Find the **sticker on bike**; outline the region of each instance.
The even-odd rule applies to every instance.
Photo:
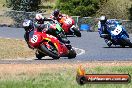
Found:
[[[46,33],[47,37],[57,39],[57,38],[51,35],[47,34]]]
[[[36,43],[38,39],[37,35],[33,35],[32,39],[31,37],[31,42],[34,43]]]
[[[71,25],[72,23],[71,19],[66,19],[65,22],[66,24]]]
[[[114,31],[111,31],[112,34],[116,35],[120,34],[120,33],[122,30],[123,29],[119,26],[117,26]]]

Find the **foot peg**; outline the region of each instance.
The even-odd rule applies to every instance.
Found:
[[[101,34],[100,37],[102,38],[106,38],[110,36],[107,34]]]

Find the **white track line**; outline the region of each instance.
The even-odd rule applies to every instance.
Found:
[[[80,53],[76,55],[80,55],[85,54],[85,50],[78,48],[73,47],[75,48],[73,49],[77,49],[80,50]]]

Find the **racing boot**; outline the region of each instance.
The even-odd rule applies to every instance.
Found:
[[[69,50],[73,47],[70,45],[70,42],[67,38],[63,33],[61,33],[57,35],[59,40],[60,40],[60,42],[64,43]]]
[[[61,42],[69,44],[70,42],[65,35],[66,34],[60,33],[57,35],[58,38]]]
[[[112,44],[111,40],[105,39],[106,44],[110,47]]]
[[[69,51],[70,49],[71,51],[72,46],[69,44],[65,44]]]

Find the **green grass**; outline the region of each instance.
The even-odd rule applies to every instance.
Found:
[[[86,84],[82,86],[78,85],[75,79],[76,79],[76,69],[61,69],[61,70],[54,72],[53,71],[46,73],[48,72],[42,72],[38,74],[33,76],[29,76],[25,74],[20,74],[15,76],[15,77],[10,76],[10,78],[6,77],[8,78],[2,79],[1,77],[0,84],[0,88],[132,88],[132,83],[126,84]],[[127,73],[129,72],[131,76],[132,74],[132,66],[120,67],[106,67],[98,66],[100,67],[91,68],[87,68],[87,73],[101,73],[99,74],[104,73]]]

